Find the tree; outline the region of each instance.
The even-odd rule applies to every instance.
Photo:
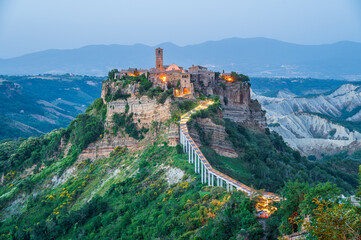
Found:
[[[237,74],[237,73],[232,71],[231,73],[231,77],[233,81],[234,82],[238,82],[239,80],[239,74]]]
[[[231,78],[232,78],[234,82],[239,82],[237,81],[244,82],[248,82],[250,81],[249,77],[243,74],[239,74],[235,72],[231,72]]]
[[[310,232],[310,234],[318,239],[361,239],[361,228],[360,215],[356,213],[356,209],[349,204],[339,203],[338,200],[331,201],[329,200],[321,200],[318,198],[313,201],[317,207],[313,210],[315,216],[306,224],[306,230]]]
[[[248,76],[241,74],[239,76],[239,80],[242,82],[249,82],[250,80]]]
[[[334,199],[338,197],[341,193],[340,189],[338,188],[336,184],[333,184],[329,182],[328,182],[324,184],[321,183],[309,189],[309,190],[305,195],[304,201],[300,204],[300,208],[302,209],[302,214],[305,215],[313,215],[313,210],[317,208],[317,204],[315,203],[315,199],[317,198],[321,200],[325,200]]]
[[[301,212],[300,207],[301,202],[304,200],[305,195],[308,191],[309,187],[307,183],[303,183],[296,181],[294,182],[288,182],[285,187],[282,194],[285,200],[283,200],[278,214],[282,215],[281,222],[280,229],[279,229],[282,234],[291,234],[298,231],[299,224],[298,219]]]
[[[117,69],[111,69],[113,70],[109,71],[108,75],[108,79],[110,80],[114,80],[114,74],[119,72],[119,70]]]

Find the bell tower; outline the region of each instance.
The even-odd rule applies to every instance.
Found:
[[[162,48],[158,48],[155,50],[156,58],[156,64],[155,66],[157,70],[163,70],[163,50]]]

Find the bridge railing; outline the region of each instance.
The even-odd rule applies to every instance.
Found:
[[[190,164],[194,164],[195,173],[201,174],[201,180],[202,184],[207,184],[210,186],[215,186],[226,187],[227,191],[240,190],[244,192],[250,196],[258,194],[256,190],[243,184],[232,178],[214,169],[208,161],[190,135],[188,130],[187,123],[189,121],[192,114],[200,110],[208,108],[208,106],[213,104],[212,100],[207,102],[205,102],[192,110],[181,116],[180,125],[180,141],[183,146],[183,151],[188,153],[188,161]],[[277,195],[267,192],[263,192],[262,196],[266,198],[279,199]]]

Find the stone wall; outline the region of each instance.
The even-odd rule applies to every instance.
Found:
[[[150,99],[146,96],[141,96],[140,98],[134,97],[129,98],[126,100],[119,100],[113,101],[108,103],[107,109],[107,113],[106,124],[111,124],[111,120],[114,113],[125,113],[125,108],[128,103],[129,107],[129,112],[134,112],[133,118],[140,128],[143,127],[150,128],[153,121],[160,122],[164,122],[168,120],[171,116],[170,110],[171,108],[171,100],[168,98],[164,104],[158,104],[155,98]]]

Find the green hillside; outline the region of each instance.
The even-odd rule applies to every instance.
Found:
[[[112,239],[116,238],[131,239],[186,239],[197,235],[207,240],[211,235],[220,238],[228,238],[238,234],[242,231],[255,238],[263,236],[263,229],[254,216],[254,202],[247,198],[241,193],[231,195],[221,188],[208,187],[200,185],[200,178],[193,173],[192,166],[187,164],[187,154],[177,153],[177,148],[167,146],[163,131],[158,132],[158,141],[153,144],[146,145],[144,150],[132,152],[125,149],[115,150],[112,157],[99,159],[92,162],[88,160],[76,161],[77,157],[81,150],[101,135],[102,128],[95,134],[87,135],[87,128],[97,129],[105,118],[102,113],[105,105],[94,105],[90,106],[86,114],[80,115],[68,128],[53,132],[39,138],[31,138],[17,142],[9,141],[0,144],[0,170],[5,176],[0,191],[1,218],[0,233],[3,239],[60,239],[89,238]],[[66,157],[59,149],[62,137],[68,139],[73,145]],[[216,221],[224,222],[225,229],[213,233],[207,230]],[[172,177],[172,170],[177,172],[183,176],[170,185],[166,180]],[[70,168],[73,173],[69,175]],[[32,173],[28,170],[32,167]]]
[[[61,127],[67,127],[71,121],[79,114],[85,111],[86,107],[92,103],[101,92],[101,84],[104,79],[99,77],[77,76],[67,74],[65,75],[48,75],[26,76],[4,76],[0,75],[0,117],[3,121],[0,124],[0,140],[9,138],[14,139],[21,137],[35,137]]]
[[[188,154],[183,154],[180,146],[172,147],[168,146],[166,131],[169,123],[161,123],[156,127],[149,129],[148,134],[156,134],[156,141],[152,143],[144,139],[139,142],[141,148],[134,150],[116,147],[109,158],[99,158],[92,161],[88,159],[78,160],[79,153],[90,144],[103,136],[106,105],[99,99],[89,106],[85,114],[81,114],[65,129],[57,130],[37,138],[20,139],[19,141],[5,141],[0,144],[0,173],[4,175],[0,189],[0,202],[1,214],[0,233],[1,239],[243,239],[261,239],[267,235],[269,240],[290,232],[300,226],[286,222],[294,212],[309,206],[307,202],[295,204],[288,212],[281,211],[265,221],[266,229],[255,216],[255,199],[250,199],[240,192],[227,193],[225,188],[202,186],[199,175],[194,174],[193,166],[188,164]],[[272,133],[255,132],[226,121],[227,130],[234,145],[238,151],[241,145],[247,145],[247,153],[235,160],[221,158],[205,147],[205,153],[215,167],[222,171],[259,188],[273,189],[287,197],[288,189],[293,183],[285,183],[289,180],[307,181],[312,185],[318,182],[338,180],[345,191],[354,192],[357,179],[351,170],[347,179],[339,176],[340,169],[331,172],[332,166],[325,164],[324,168],[331,171],[319,171],[318,178],[286,178],[282,181],[278,175],[285,174],[285,169],[295,176],[296,169],[304,169],[309,163],[297,153],[286,147],[282,139]],[[303,194],[315,191],[304,182]],[[257,174],[258,168],[251,166],[262,166],[266,173]],[[259,154],[270,154],[275,161],[270,161],[270,157],[260,158]],[[277,207],[281,209],[291,203],[287,200]],[[69,151],[65,150],[68,142],[70,147]],[[299,176],[307,174],[305,169]],[[262,152],[261,147],[270,149]],[[290,195],[287,199],[293,199]]]
[[[227,119],[222,120],[220,111],[213,107],[213,110],[204,111],[194,115],[192,120],[189,124],[189,128],[194,128],[199,134],[202,146],[201,150],[210,162],[216,169],[249,186],[253,186],[257,189],[266,189],[267,191],[278,192],[284,187],[287,181],[297,181],[312,183],[327,182],[331,182],[338,185],[346,193],[353,193],[358,185],[358,167],[361,162],[337,158],[331,158],[327,161],[317,162],[308,160],[300,155],[298,151],[293,150],[285,144],[281,136],[274,132],[270,132],[269,129],[263,130],[242,126]],[[224,126],[229,139],[240,157],[234,158],[230,158],[218,155],[209,145],[211,136],[206,134],[202,125],[198,124],[197,118],[209,118],[217,125]]]

